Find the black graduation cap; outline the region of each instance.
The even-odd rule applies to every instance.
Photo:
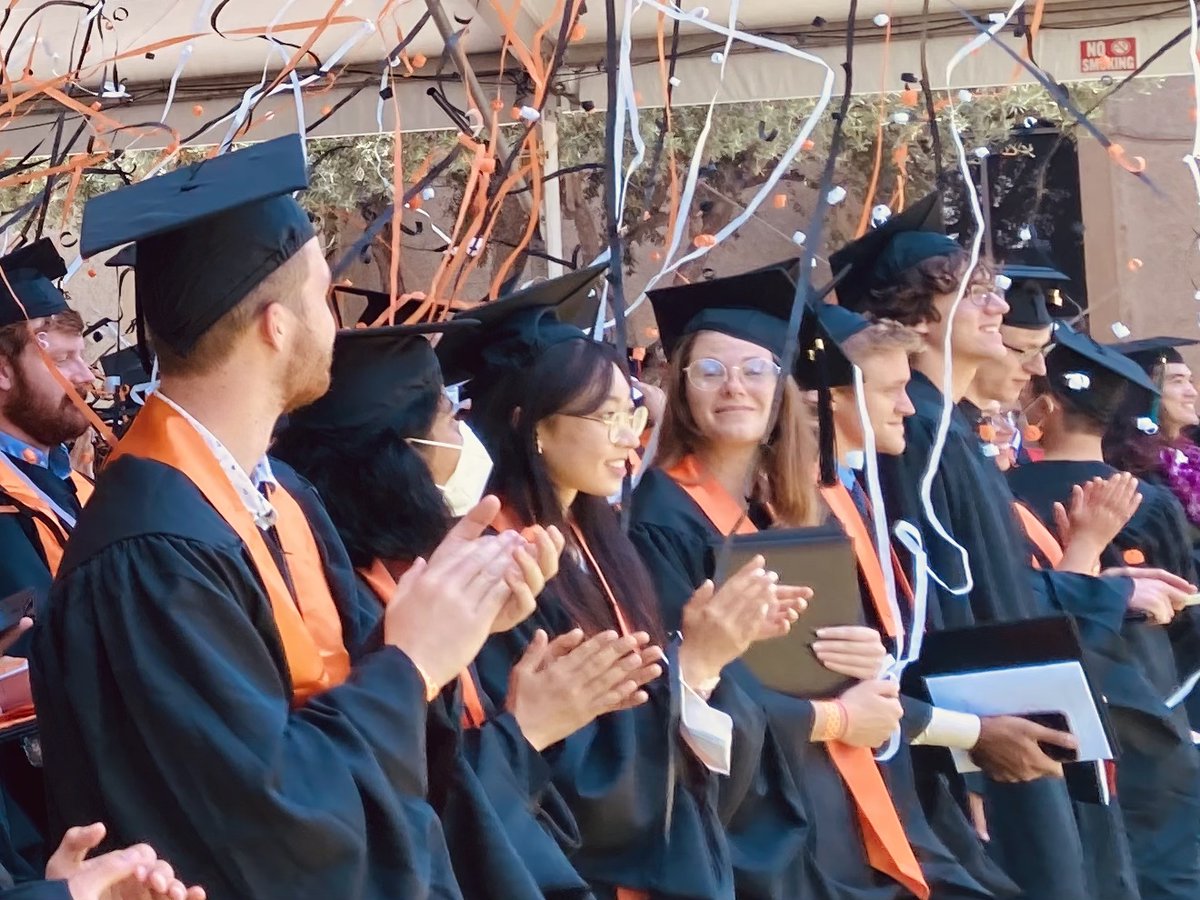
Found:
[[[1047,359],[1048,367],[1060,374],[1077,372],[1090,377],[1091,373],[1101,370],[1118,376],[1155,396],[1159,396],[1159,389],[1142,369],[1123,353],[1124,345],[1104,345],[1097,342],[1090,336],[1074,329],[1063,321],[1053,323],[1052,339],[1054,346]],[[1075,390],[1086,390],[1088,386],[1081,381]]]
[[[887,283],[900,273],[932,257],[949,255],[962,248],[944,232],[943,199],[940,192],[934,192],[887,219],[884,223],[836,251],[830,258],[831,269],[835,274],[848,269],[837,290],[838,302],[849,309],[862,310],[868,306],[871,290]]]
[[[578,302],[586,297],[596,279],[607,270],[608,263],[600,263],[554,279],[536,282],[509,296],[460,311],[451,321],[466,319],[477,320],[482,326],[476,330],[448,332],[439,343],[436,351],[447,381],[452,384],[469,380],[490,372],[501,372],[527,366],[549,347],[568,340],[589,338],[581,328],[564,320],[561,311],[568,306],[578,308]]]
[[[43,238],[18,249],[0,259],[0,264],[8,285],[0,284],[0,328],[30,319],[42,318],[66,311],[69,307],[64,294],[53,282],[66,274],[67,267],[49,238]]]
[[[335,286],[333,290],[337,293],[365,298],[366,304],[357,320],[357,324],[369,327],[383,315],[391,305],[391,296],[389,292],[349,286]],[[402,303],[395,312],[395,320],[406,321],[422,305],[423,301],[415,299],[411,299]]]
[[[104,355],[99,361],[106,377],[118,377],[122,385],[133,386],[147,381],[148,374],[143,367],[137,347],[129,347]]]
[[[795,378],[801,387],[808,390],[816,390],[824,386],[829,388],[849,386],[853,381],[853,365],[843,352],[844,343],[870,325],[870,320],[842,306],[826,303],[820,303],[806,310],[801,324],[799,350],[794,371]]]
[[[701,331],[714,331],[756,344],[769,350],[778,358],[782,358],[786,349],[787,331],[795,298],[799,264],[798,260],[789,260],[741,274],[649,291],[648,296],[653,307],[664,352],[669,359],[683,337]],[[819,302],[833,289],[831,284],[813,291],[809,303]]]
[[[125,267],[132,267],[136,266],[136,244],[129,244],[111,257],[105,262],[105,266],[114,268]]]
[[[335,339],[330,390],[313,404],[288,414],[288,426],[316,431],[337,431],[367,428],[377,430],[402,417],[413,402],[441,388],[443,383],[436,353],[425,335],[469,330],[479,326],[473,319],[450,322],[339,330]]]
[[[1127,357],[1147,373],[1152,373],[1156,367],[1170,363],[1180,363],[1184,361],[1177,348],[1197,345],[1200,340],[1182,337],[1160,336],[1151,338],[1130,341],[1111,345],[1113,349]]]
[[[1004,294],[1010,311],[1003,317],[1003,325],[1034,330],[1050,326],[1055,321],[1050,308],[1062,306],[1062,300],[1058,294],[1059,286],[1070,280],[1068,276],[1051,267],[1016,264],[1006,264],[999,273],[1008,278],[1011,282]]]
[[[291,135],[212,158],[89,200],[84,210],[80,244],[84,257],[136,241],[135,287],[139,326],[147,325],[156,339],[185,356],[201,336],[261,282],[316,236],[308,216],[290,194],[309,186],[301,137]]]

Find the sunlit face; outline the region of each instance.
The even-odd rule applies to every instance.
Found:
[[[1179,430],[1200,424],[1200,418],[1196,410],[1197,391],[1193,383],[1193,373],[1185,363],[1168,363],[1163,367],[1162,382],[1162,393],[1160,405],[1161,424],[1171,434],[1177,434]]]
[[[697,335],[690,354],[686,400],[694,422],[707,443],[715,446],[759,444],[767,434],[779,370],[770,351],[756,344],[716,332],[704,331]],[[724,377],[717,377],[723,367]]]
[[[619,491],[625,476],[630,452],[638,447],[640,436],[635,430],[635,412],[630,386],[617,366],[613,364],[610,390],[603,403],[593,412],[578,415],[556,414],[549,416],[537,424],[536,432],[545,466],[555,489],[608,498]]]
[[[83,413],[47,367],[38,347],[45,351],[45,356],[81,397],[86,397],[95,382],[93,374],[83,357],[85,343],[82,335],[54,330],[39,331],[12,364],[0,363],[0,409],[10,424],[42,447],[51,447],[76,439],[86,431],[89,423]]]
[[[956,358],[975,363],[1001,358],[1005,352],[1001,330],[1003,317],[1009,307],[992,283],[981,275],[972,281],[958,306],[951,324],[951,349]],[[940,314],[940,321],[928,323],[927,342],[936,351],[944,346],[946,331],[956,294],[949,293],[936,296],[933,303]]]
[[[1022,392],[1035,375],[1042,376],[1046,374],[1045,351],[1050,344],[1051,328],[1029,329],[1006,326],[1000,328],[1004,352],[1002,356],[985,360],[977,371],[973,385],[973,392],[982,398],[999,403],[1005,409],[1016,405]]]
[[[325,394],[329,388],[336,324],[329,296],[331,276],[317,238],[313,238],[297,253],[306,268],[306,277],[300,289],[297,310],[298,326],[295,330],[295,339],[288,352],[288,363],[284,381],[287,411],[308,405]]]
[[[876,452],[886,455],[900,455],[905,449],[904,419],[916,412],[906,392],[911,374],[907,352],[899,347],[884,351],[876,352],[862,361],[863,383],[863,398],[868,420],[874,433]],[[836,390],[834,412],[838,429],[843,439],[855,445],[844,449],[860,450],[866,445],[853,386]]]

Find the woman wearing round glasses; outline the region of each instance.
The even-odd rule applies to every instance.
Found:
[[[553,783],[568,803],[580,829],[581,845],[573,860],[600,900],[730,900],[734,895],[732,869],[717,803],[719,780],[744,793],[756,778],[766,728],[761,710],[720,673],[756,639],[785,632],[803,604],[803,591],[779,586],[757,558],[718,592],[708,586],[695,593],[682,626],[682,644],[669,639],[649,575],[606,498],[618,493],[647,415],[632,404],[632,386],[615,347],[591,341],[582,331],[557,319],[555,307],[589,287],[587,272],[540,284],[528,292],[470,311],[485,324],[476,334],[448,335],[437,348],[450,381],[470,378],[471,416],[496,465],[488,488],[505,503],[505,527],[557,526],[568,541],[561,565],[527,624],[490,640],[476,662],[486,691],[499,699],[520,689],[512,674],[531,647],[544,646],[547,636],[611,634],[642,655],[643,666],[662,665],[666,672],[632,695],[625,709],[605,715],[546,751]],[[781,819],[796,814],[784,807]]]

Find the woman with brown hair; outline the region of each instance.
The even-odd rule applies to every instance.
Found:
[[[693,586],[714,575],[716,547],[731,534],[821,524],[829,515],[817,485],[817,439],[798,385],[781,367],[795,287],[790,266],[780,265],[728,278],[650,293],[660,331],[672,361],[656,468],[645,474],[634,496],[632,537],[654,575],[669,623]],[[788,898],[806,890],[857,898],[930,896],[985,897],[992,895],[959,869],[951,879],[956,885],[927,883],[921,865],[931,854],[916,851],[870,750],[887,742],[902,718],[897,685],[880,680],[885,656],[879,634],[872,628],[846,626],[820,632],[812,650],[826,667],[861,680],[837,698],[808,700],[785,696],[763,687],[743,665],[733,669],[738,679],[767,709],[783,766],[802,787],[813,824],[800,846],[780,844],[771,860],[773,880],[763,878],[763,836],[754,825],[756,798],[745,798],[728,823],[739,876],[748,896]],[[954,862],[952,855],[938,843],[935,853]],[[778,393],[780,410],[772,422],[772,406]]]

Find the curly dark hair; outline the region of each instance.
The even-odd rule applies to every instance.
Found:
[[[1127,390],[1124,401],[1104,435],[1103,454],[1106,462],[1118,469],[1129,472],[1139,478],[1152,479],[1161,474],[1161,453],[1172,446],[1162,431],[1152,434],[1146,434],[1137,427],[1137,420],[1149,413],[1155,400],[1147,391],[1135,387]]]
[[[930,257],[899,273],[885,286],[869,290],[865,311],[880,319],[890,319],[910,327],[940,320],[940,314],[933,303],[936,296],[957,292],[963,274],[970,262],[970,255],[964,250],[957,250],[950,254]],[[991,264],[980,260],[971,277],[971,284],[989,282],[994,278]]]

